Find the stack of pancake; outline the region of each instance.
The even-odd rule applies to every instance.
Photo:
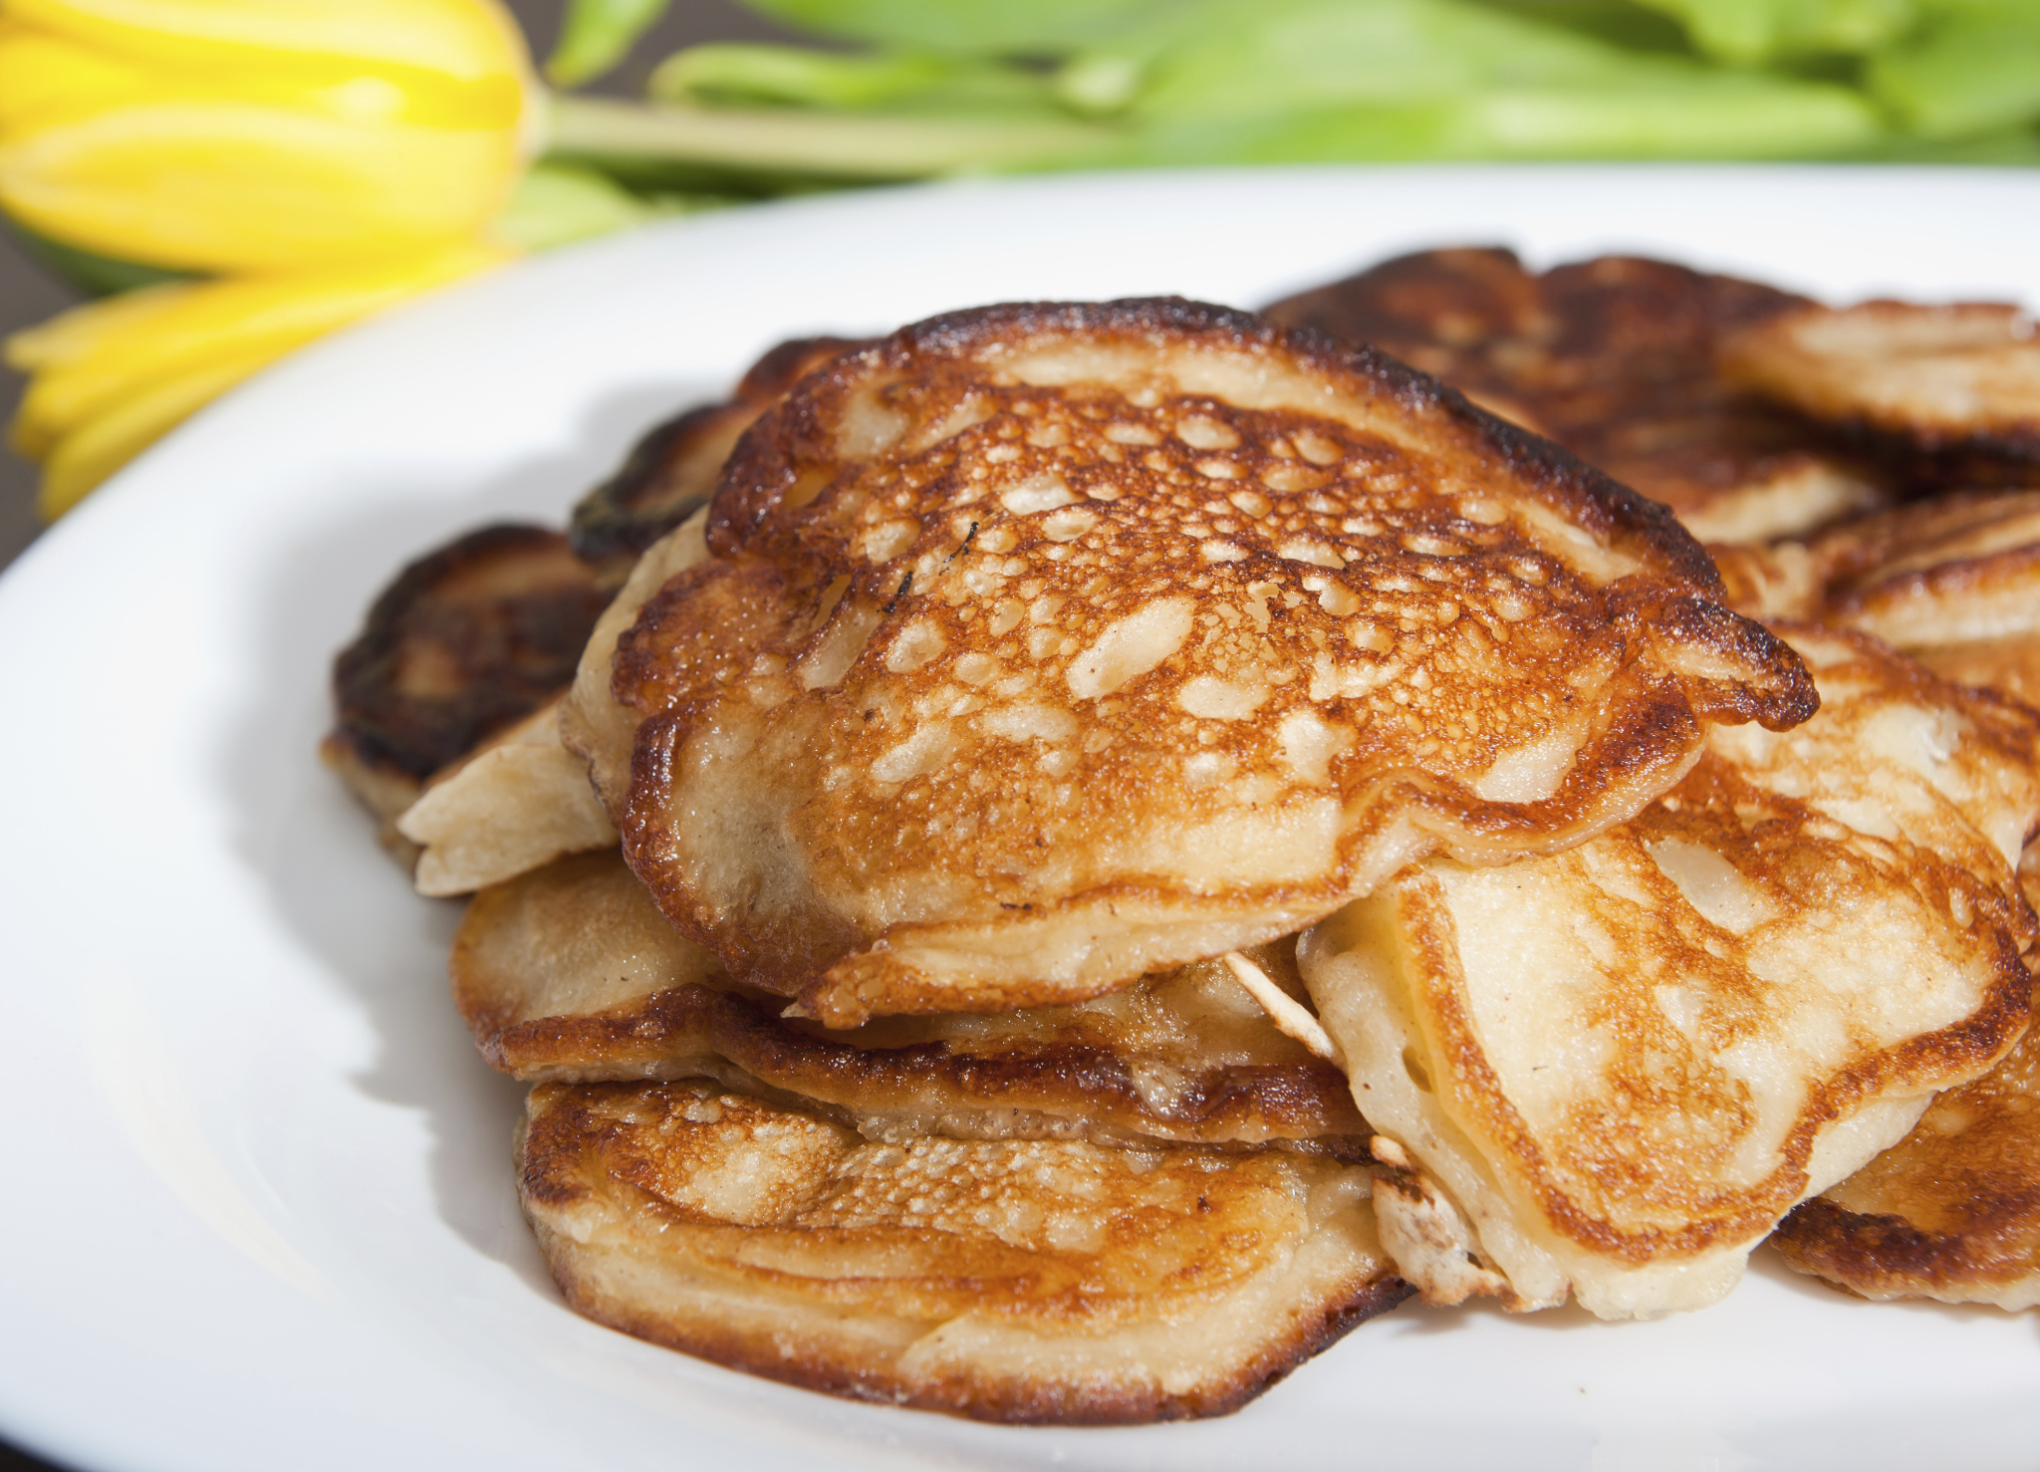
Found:
[[[2023,1282],[2039,1279],[2040,1215],[2019,1127],[2034,926],[2018,867],[2040,817],[2040,714],[1962,681],[2018,664],[2028,632],[1974,610],[2018,606],[2018,434],[1909,431],[1886,411],[1898,389],[1787,399],[1781,357],[1863,349],[1811,302],[1653,262],[1601,261],[1534,276],[1501,251],[1409,257],[1253,316],[1179,301],[993,307],[931,320],[875,342],[811,340],[769,354],[731,402],[661,425],[576,513],[573,544],[526,528],[493,576],[459,545],[404,572],[341,662],[329,759],[379,808],[426,894],[474,894],[453,950],[454,996],[488,1062],[534,1084],[519,1148],[521,1199],[557,1279],[577,1310],[652,1341],[816,1389],[1009,1421],[1134,1422],[1231,1410],[1349,1328],[1411,1294],[1641,1317],[1716,1301],[1778,1224],[1793,1261],[1867,1292],[1959,1295],[1984,1228],[2024,1243]],[[1954,1222],[1940,1166],[1980,1128],[2004,1205]],[[1795,535],[1719,548],[1728,581],[1673,514],[1559,446],[1607,460],[1706,534]],[[1990,494],[1910,500],[1988,461]],[[573,681],[534,653],[580,645]]]

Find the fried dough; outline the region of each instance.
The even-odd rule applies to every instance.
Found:
[[[2033,319],[2016,306],[1991,302],[1933,306],[1879,300],[1840,310],[1809,304],[1734,333],[1722,343],[1722,370],[1732,379],[1821,420],[1904,437],[1925,450],[1978,449],[2034,462],[2040,474],[2040,343]]]
[[[864,1140],[825,1118],[693,1082],[537,1086],[520,1139],[519,1195],[555,1277],[576,1311],[625,1332],[750,1373],[840,1395],[1011,1423],[1120,1424],[1225,1414],[1353,1327],[1408,1295],[1383,1258],[1373,1228],[1364,1169],[1274,1152],[1243,1157],[1183,1145],[1125,1152],[1073,1141]]]
[[[617,473],[590,492],[574,508],[569,536],[576,555],[620,578],[642,552],[706,504],[725,460],[745,429],[803,375],[841,353],[863,346],[863,340],[818,337],[784,342],[771,349],[747,371],[728,400],[686,411],[650,429],[632,448]]]
[[[1811,557],[1823,568],[1827,621],[1873,633],[1954,682],[1990,687],[2040,707],[2040,490],[1955,493],[1838,527],[1814,543]]]
[[[1800,626],[1790,633],[1821,683],[1821,713],[1779,736],[1748,727],[1710,731],[1708,756],[1677,789],[1635,819],[1568,853],[1483,871],[1435,858],[1303,936],[1298,961],[1325,1026],[1342,1047],[1362,1113],[1471,1219],[1484,1269],[1499,1271],[1519,1306],[1542,1306],[1572,1293],[1600,1317],[1644,1316],[1713,1303],[1738,1282],[1748,1253],[1797,1202],[1838,1182],[1911,1130],[1933,1093],[1986,1072],[2026,1027],[2031,981],[2020,958],[2035,930],[2014,871],[2040,816],[2040,715],[1943,682],[1865,638]],[[1438,1208],[1402,1192],[1381,1198],[1385,1240],[1391,1215]]]
[[[1557,441],[1609,475],[1670,506],[1694,535],[1713,542],[1751,542],[1799,534],[1843,515],[1882,506],[1891,496],[1884,477],[1832,433],[1729,383],[1716,368],[1716,349],[1727,333],[1809,304],[1807,300],[1758,284],[1643,258],[1606,256],[1532,274],[1506,249],[1444,249],[1391,259],[1356,276],[1276,302],[1265,314],[1357,344],[1371,344],[1458,387],[1480,404]]]
[[[1226,310],[1178,301],[995,307],[931,320],[811,375],[745,436],[712,503],[707,557],[665,583],[617,643],[605,706],[599,631],[568,704],[606,798],[636,714],[624,853],[671,920],[745,982],[791,996],[833,1028],[892,1013],[972,1012],[1083,1000],[1163,968],[1290,933],[1434,850],[1489,864],[1574,843],[1634,812],[1683,774],[1709,721],[1797,722],[1815,705],[1799,660],[1762,628],[1720,608],[1714,567],[1662,509],[1392,361]]]
[[[1084,1004],[987,1015],[891,1019],[841,1034],[777,1015],[785,1003],[736,985],[709,954],[677,935],[614,852],[569,858],[477,895],[456,935],[450,967],[456,1003],[491,1064],[526,1081],[708,1077],[760,1097],[811,1100],[830,1116],[878,1139],[920,1134],[1290,1146],[1364,1160],[1365,1134],[1342,1073],[1281,1033],[1220,961],[1197,963]],[[1265,947],[1255,958],[1300,997],[1292,947]]]
[[[612,847],[619,838],[590,784],[584,762],[560,743],[558,702],[554,700],[436,779],[395,821],[398,833],[421,848],[414,871],[414,885],[422,895],[441,897],[470,893],[536,868],[563,854]]]
[[[1798,1207],[1771,1239],[1791,1266],[1872,1299],[1923,1297],[1954,1303],[1987,1303],[2011,1311],[2040,1305],[2040,1031],[2032,1031],[1984,1077],[1939,1095],[1907,1138],[1838,1185]]]
[[[1806,545],[1797,542],[1783,541],[1770,544],[1712,544],[1708,548],[1724,584],[1724,602],[1738,613],[1764,622],[1817,620],[1823,611],[1825,589],[1822,566]]]
[[[337,722],[321,746],[321,756],[385,823],[385,840],[399,842],[392,822],[420,796],[427,779],[474,752],[484,741],[523,720],[566,687],[605,599],[593,569],[574,556],[561,534],[535,525],[500,524],[473,531],[407,565],[371,605],[362,632],[336,656],[332,680]]]
[[[708,509],[704,505],[645,551],[594,626],[584,646],[569,692],[561,704],[559,731],[563,745],[584,761],[590,782],[613,822],[622,815],[629,796],[631,756],[640,714],[616,698],[612,690],[614,657],[619,638],[633,627],[646,603],[675,577],[708,559],[705,537]]]

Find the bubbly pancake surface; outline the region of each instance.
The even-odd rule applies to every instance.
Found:
[[[1719,344],[1737,330],[1811,303],[1768,286],[1646,258],[1605,256],[1533,273],[1506,249],[1450,248],[1392,258],[1354,276],[1277,302],[1266,313],[1283,323],[1313,327],[1353,344],[1373,344],[1465,391],[1486,407],[1549,436],[1617,479],[1672,508],[1693,533],[1709,541],[1738,542],[1798,534],[1843,515],[1881,505],[1889,493],[1881,476],[1826,429],[1724,378],[1715,361]]]
[[[741,987],[705,952],[675,933],[612,851],[562,860],[477,896],[455,939],[451,968],[455,998],[485,1057],[519,1079],[580,1081],[708,1076],[758,1096],[804,1099],[873,1138],[906,1132],[972,1138],[1018,1137],[1201,1142],[1248,1148],[1274,1144],[1364,1159],[1364,1131],[1342,1073],[1281,1033],[1221,962],[1197,962],[1083,1004],[990,1014],[886,1019],[842,1034],[778,1015],[785,1002]],[[1257,947],[1258,963],[1300,997],[1291,946]]]
[[[577,1311],[613,1327],[726,1365],[831,1393],[1000,1421],[1109,1425],[1219,1414],[1235,1409],[1344,1332],[1408,1294],[1382,1256],[1368,1209],[1365,1169],[1274,1152],[1244,1157],[1188,1146],[1119,1151],[1074,1141],[865,1140],[817,1114],[689,1083],[537,1086],[520,1141],[519,1195],[555,1277]]]
[[[1906,1139],[1839,1184],[1797,1208],[1771,1239],[1790,1265],[1872,1299],[1923,1297],[1949,1302],[1988,1303],[2011,1311],[2040,1305],[2040,1031],[2031,1030],[1989,1074],[1938,1096]]]
[[[616,643],[609,707],[576,688],[593,769],[620,771],[620,736],[637,716],[624,852],[670,918],[743,981],[792,995],[833,1027],[885,1013],[961,1011],[1078,1000],[1164,967],[1289,933],[1429,851],[1489,864],[1575,842],[1640,808],[1695,759],[1703,721],[1797,722],[1814,704],[1803,668],[1776,639],[1717,605],[1713,567],[1663,510],[1392,362],[1216,308],[1164,301],[984,309],[922,324],[808,377],[744,438],[711,508],[706,559],[666,581]]]
[[[1943,683],[1867,641],[1801,627],[1792,634],[1822,684],[1822,712],[1794,732],[1713,731],[1708,757],[1677,789],[1633,820],[1572,851],[1486,871],[1434,859],[1304,936],[1298,959],[1327,1028],[1342,1045],[1361,1111],[1438,1180],[1472,1221],[1482,1253],[1523,1302],[1551,1303],[1570,1289],[1592,1312],[1618,1318],[1705,1305],[1738,1281],[1748,1252],[1797,1201],[1838,1181],[1910,1129],[1932,1093],[1985,1071],[2024,1028],[2030,982],[2020,958],[2034,931],[2014,874],[2021,845],[2040,812],[2040,717]]]

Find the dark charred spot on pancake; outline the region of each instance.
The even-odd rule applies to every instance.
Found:
[[[330,740],[354,765],[396,781],[418,784],[566,689],[581,651],[606,600],[593,569],[574,555],[561,533],[537,526],[502,524],[470,532],[407,566],[371,605],[363,630],[336,658],[332,677],[337,721]]]
[[[746,428],[801,377],[832,358],[862,345],[859,341],[825,336],[787,341],[771,349],[746,373],[728,401],[692,408],[651,428],[632,448],[615,474],[589,492],[573,509],[570,537],[575,553],[617,579],[638,555],[706,503],[725,460]]]

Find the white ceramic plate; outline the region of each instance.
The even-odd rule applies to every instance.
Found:
[[[315,761],[329,658],[397,564],[462,528],[508,513],[555,519],[653,417],[720,388],[764,345],[814,329],[865,331],[985,300],[1179,292],[1248,306],[1407,247],[1509,242],[1539,262],[1637,248],[1847,299],[1869,294],[2040,298],[2040,178],[1982,171],[1470,168],[1097,177],[842,196],[686,221],[528,263],[307,352],[203,416],[93,499],[1,578],[0,1013],[10,1064],[0,1075],[0,1432],[88,1469],[491,1469],[1066,1468],[1413,1467],[1499,1469],[2030,1468],[2040,1463],[2040,1316],[1855,1303],[1764,1260],[1727,1305],[1662,1323],[1602,1326],[1571,1310],[1526,1318],[1406,1308],[1365,1327],[1233,1419],[1133,1431],[1008,1430],[831,1400],[728,1373],[580,1322],[552,1289],[513,1203],[508,1140],[521,1091],[480,1064],[443,993],[453,907],[416,899],[371,843],[368,823]]]

